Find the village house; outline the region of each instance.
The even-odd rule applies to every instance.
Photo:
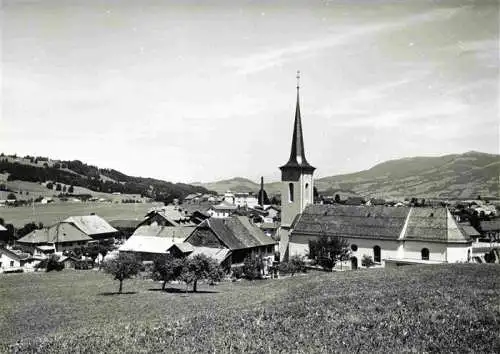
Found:
[[[178,255],[187,255],[195,251],[212,257],[216,255],[222,264],[224,262],[229,265],[242,264],[246,257],[253,257],[257,256],[264,257],[274,256],[275,246],[278,243],[268,237],[257,227],[251,223],[247,217],[241,216],[234,216],[229,218],[210,218],[201,223],[186,239],[184,243],[177,244],[172,249],[172,253]]]
[[[36,246],[47,245],[53,245],[58,253],[78,247],[86,246],[89,241],[110,239],[118,236],[118,231],[111,226],[103,219],[96,215],[88,215],[86,216],[76,216],[70,217],[61,222],[55,224],[47,228],[34,230],[17,241],[18,244],[33,253]]]
[[[137,260],[142,262],[147,261],[152,261],[159,256],[167,254],[167,250],[176,242],[183,242],[184,239],[174,239],[166,237],[150,236],[131,236],[124,244],[119,247],[119,253],[125,253],[134,254]]]
[[[285,260],[294,255],[305,256],[309,254],[309,241],[338,236],[346,240],[351,251],[350,266],[357,269],[364,256],[371,257],[375,263],[382,266],[421,263],[468,262],[471,258],[472,241],[465,231],[458,226],[456,221],[447,208],[432,208],[372,206],[364,206],[362,198],[352,197],[346,201],[346,205],[313,205],[313,174],[315,169],[306,161],[299,101],[299,86],[297,86],[297,98],[290,156],[288,162],[280,168],[282,174],[281,181],[281,201],[282,205],[281,224],[279,231],[280,243],[280,259]]]
[[[0,273],[12,272],[17,271],[23,271],[26,264],[32,261],[30,254],[23,253],[2,247],[0,247]]]
[[[226,202],[222,202],[222,203],[215,205],[211,206],[209,210],[206,212],[213,218],[225,218],[229,217],[234,214],[234,212],[239,208],[235,204],[231,204]]]

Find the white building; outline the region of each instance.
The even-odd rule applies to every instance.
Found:
[[[313,175],[315,168],[308,163],[305,156],[299,100],[299,89],[297,85],[297,100],[290,156],[288,162],[279,168],[282,172],[281,197],[281,226],[279,230],[280,242],[280,256],[282,260],[294,255],[306,256],[309,252],[309,241],[321,238],[340,237],[347,241],[351,252],[350,265],[354,268],[361,264],[363,256],[371,257],[378,265],[394,264],[464,262],[470,261],[472,242],[465,231],[460,228],[447,208],[420,208],[353,205],[313,205]]]

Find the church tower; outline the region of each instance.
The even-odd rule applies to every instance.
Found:
[[[300,72],[297,72],[297,96],[295,116],[290,155],[288,162],[284,165],[280,167],[281,173],[281,219],[280,242],[280,248],[281,258],[286,257],[285,254],[288,247],[288,235],[294,219],[297,215],[301,213],[307,205],[313,203],[313,175],[315,168],[308,163],[306,159],[303,137],[299,98],[299,86]]]

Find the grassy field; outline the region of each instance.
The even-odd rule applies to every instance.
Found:
[[[5,223],[11,223],[18,227],[22,227],[27,223],[33,221],[37,223],[41,222],[47,226],[62,220],[70,216],[87,215],[93,212],[109,221],[115,219],[142,219],[146,213],[155,204],[149,203],[126,204],[122,203],[101,203],[97,202],[75,203],[65,203],[36,205],[34,211],[32,207],[6,207],[0,208],[0,217],[4,219]]]
[[[206,293],[190,294],[158,291],[160,284],[146,280],[126,280],[124,290],[130,294],[114,295],[118,285],[110,277],[95,271],[64,271],[60,273],[13,274],[0,276],[0,344],[0,352],[127,352],[333,352],[498,352],[500,348],[498,329],[500,318],[500,267],[496,265],[458,265],[407,267],[391,270],[387,269],[365,270],[337,273],[320,273],[283,279],[252,282],[223,283],[215,287],[204,285],[199,288]]]

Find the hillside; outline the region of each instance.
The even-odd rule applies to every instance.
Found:
[[[183,284],[169,284],[168,292],[160,291],[161,284],[138,277],[124,282],[125,294],[115,295],[117,284],[111,276],[95,271],[70,271],[9,275],[3,277],[0,287],[0,317],[7,319],[0,322],[0,353],[90,353],[99,348],[111,353],[157,352],[276,353],[326,353],[330,352],[353,353],[385,352],[422,353],[454,352],[491,353],[499,351],[498,324],[500,313],[498,307],[500,267],[496,264],[446,264],[312,274],[262,281],[223,282],[215,286],[200,284],[200,294],[185,294]]]
[[[319,191],[343,189],[350,190],[364,196],[400,197],[451,198],[470,198],[479,196],[499,198],[500,155],[496,155],[477,152],[468,152],[463,154],[456,154],[437,157],[416,157],[393,160],[381,163],[367,170],[355,173],[321,178],[315,182]]]
[[[320,192],[334,193],[338,190],[367,197],[400,198],[405,197],[440,198],[468,198],[480,196],[500,198],[500,192],[499,178],[500,172],[500,155],[495,155],[472,151],[462,154],[455,154],[436,157],[416,157],[393,160],[381,163],[367,170],[349,174],[326,177],[315,180],[315,185]],[[258,191],[259,184],[241,177],[227,180],[197,185],[222,193],[227,190],[236,191]],[[266,183],[265,188],[269,195],[279,194],[280,182]]]
[[[118,171],[111,169],[104,169],[84,163],[78,160],[65,161],[61,160],[54,160],[44,157],[35,157],[31,156],[19,157],[0,154],[0,191],[12,192],[16,193],[17,199],[27,199],[32,198],[24,192],[33,192],[32,196],[43,196],[63,193],[72,185],[74,189],[74,194],[88,193],[98,197],[102,197],[113,193],[125,196],[138,195],[159,201],[170,202],[175,198],[183,198],[190,193],[208,193],[205,188],[182,183],[173,183],[161,180],[150,178],[128,176]],[[48,182],[52,182],[56,185],[59,184],[61,189],[47,189],[48,193],[43,193],[47,187]]]

